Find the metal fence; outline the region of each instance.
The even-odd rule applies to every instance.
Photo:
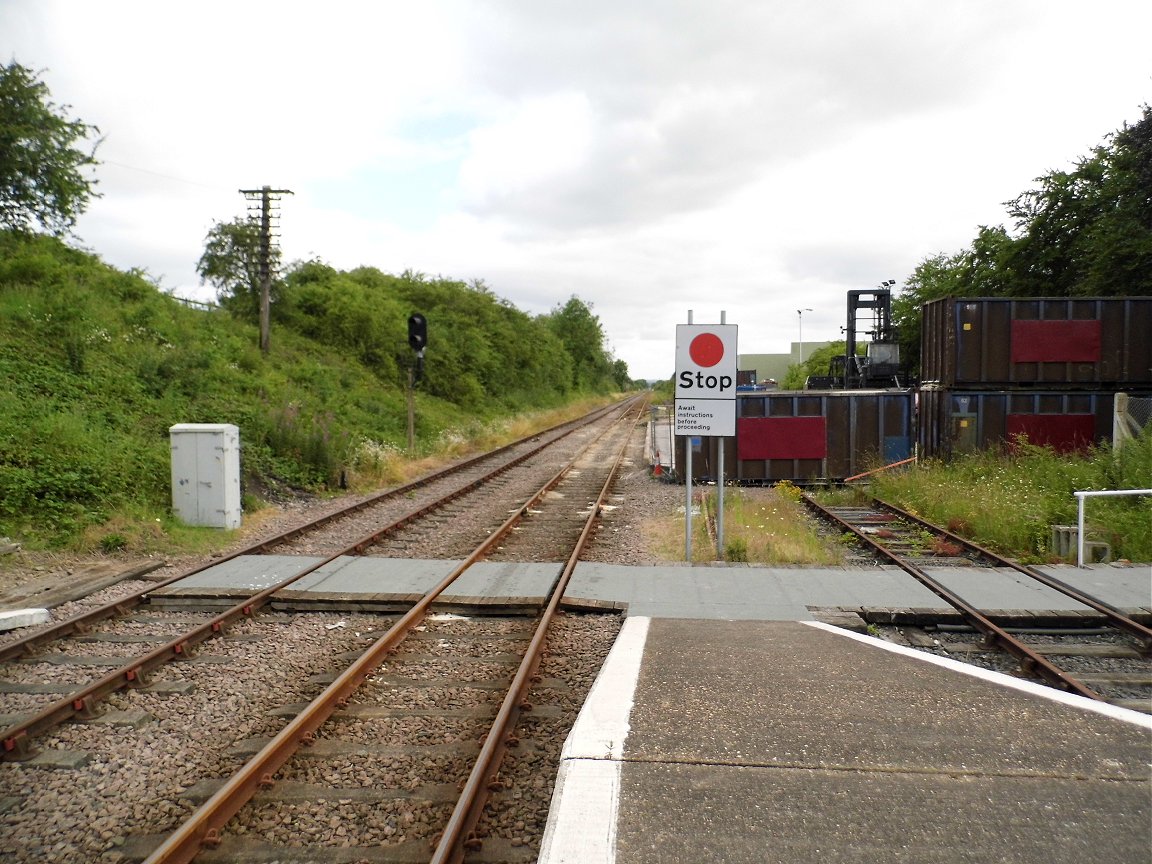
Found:
[[[1134,396],[1124,393],[1117,393],[1114,402],[1113,431],[1113,448],[1119,448],[1124,441],[1137,437],[1152,425],[1152,397]]]

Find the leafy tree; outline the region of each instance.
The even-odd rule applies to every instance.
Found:
[[[839,340],[814,350],[802,363],[790,365],[780,386],[785,390],[796,390],[803,389],[807,376],[828,376],[833,357],[843,357],[846,350],[846,340]]]
[[[239,217],[229,222],[218,223],[211,228],[205,238],[205,248],[196,268],[202,282],[212,285],[216,290],[219,303],[237,317],[247,321],[259,321],[261,293],[260,280],[260,225],[253,220]],[[270,296],[271,303],[275,303],[282,298],[283,282],[273,278]],[[280,250],[273,244],[269,251],[270,263],[275,274],[280,260]]]
[[[1005,268],[1012,283],[1012,293],[1021,296],[1116,296],[1152,293],[1152,108],[1145,106],[1142,120],[1111,135],[1106,146],[1096,147],[1091,156],[1080,160],[1072,172],[1055,171],[1039,179],[1040,186],[1017,197],[1007,206],[1020,234],[1010,246]]]
[[[591,307],[573,295],[563,306],[558,306],[545,318],[550,328],[564,345],[573,361],[573,386],[576,391],[595,391],[612,386],[613,376],[610,359],[603,346],[604,334],[598,317],[591,312]]]
[[[85,176],[85,169],[96,164],[95,151],[100,142],[96,140],[87,151],[79,148],[80,142],[99,132],[98,128],[70,118],[64,113],[69,106],[57,106],[49,101],[49,90],[35,72],[13,61],[0,69],[0,227],[27,233],[35,226],[58,237],[69,233],[95,193],[93,187],[96,181]]]
[[[417,311],[429,320],[429,345],[424,367],[423,392],[475,409],[492,403],[516,407],[556,403],[572,388],[572,360],[563,344],[544,321],[533,318],[498,298],[481,283],[434,279],[409,271],[397,276],[366,266],[344,273],[315,261],[292,266],[285,277],[282,323],[311,338],[348,351],[372,370],[382,381],[404,387],[414,358],[407,340],[407,316]]]
[[[970,247],[958,254],[929,257],[917,267],[892,305],[903,356],[919,366],[921,305],[942,297],[1133,296],[1152,294],[1152,166],[1152,108],[1144,106],[1142,120],[1115,133],[1070,171],[1054,171],[1037,179],[1038,186],[1008,202],[1007,209],[1015,224],[1013,233],[1001,226],[982,226]]]
[[[286,312],[282,317],[283,323],[315,341],[338,348],[359,360],[383,381],[399,387],[405,378],[401,370],[402,348],[406,350],[406,306],[395,294],[363,282],[357,275],[365,272],[344,273],[319,262],[306,262],[290,269],[285,278],[284,292],[288,299]]]
[[[623,391],[630,389],[634,386],[629,374],[626,362],[617,358],[612,364],[612,373],[614,384],[618,390]]]

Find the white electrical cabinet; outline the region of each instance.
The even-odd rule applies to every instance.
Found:
[[[170,435],[173,509],[177,517],[189,525],[234,529],[241,525],[240,468],[240,444],[238,427],[230,424],[178,424],[170,427]]]

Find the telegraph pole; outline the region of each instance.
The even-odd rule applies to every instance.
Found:
[[[266,185],[259,189],[247,190],[239,190],[249,202],[248,207],[250,214],[258,210],[260,230],[258,256],[258,270],[260,282],[259,340],[261,352],[265,355],[269,354],[270,340],[270,296],[272,277],[271,257],[273,237],[273,227],[278,227],[279,196],[286,194],[293,194],[291,190],[274,189]]]

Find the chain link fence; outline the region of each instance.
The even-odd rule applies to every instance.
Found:
[[[1140,396],[1133,396],[1123,393],[1117,393],[1114,402],[1113,435],[1113,446],[1118,449],[1124,441],[1137,437],[1152,425],[1152,397]]]

